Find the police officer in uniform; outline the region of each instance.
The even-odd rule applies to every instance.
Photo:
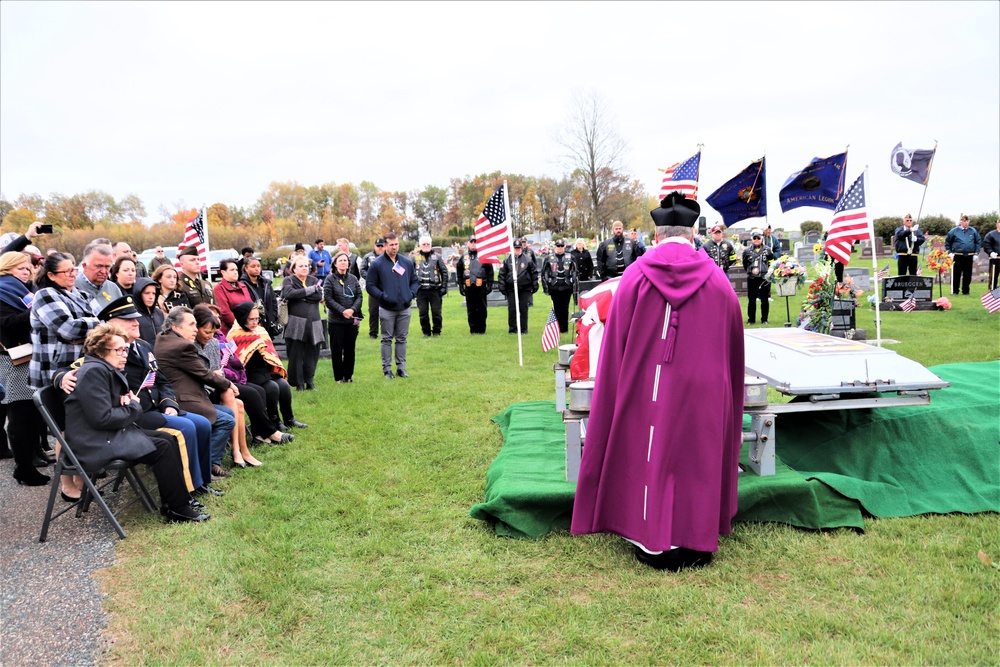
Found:
[[[475,236],[468,239],[467,252],[463,254],[456,265],[457,278],[460,292],[466,299],[469,326],[471,334],[485,334],[487,317],[487,296],[493,288],[494,273],[492,264],[484,264],[479,262]]]
[[[365,255],[360,261],[359,267],[361,280],[366,282],[369,268],[372,262],[384,253],[385,243],[385,238],[379,237],[375,241],[373,250]],[[369,294],[368,307],[369,335],[371,339],[379,339],[379,300],[375,297]]]
[[[748,324],[756,324],[757,299],[761,301],[761,324],[768,324],[770,285],[764,278],[774,257],[770,249],[763,244],[763,235],[761,229],[753,229],[752,234],[752,245],[744,250],[742,261],[747,274],[748,282]]]
[[[725,229],[724,225],[718,224],[711,228],[710,233],[710,239],[702,246],[705,251],[722,270],[727,273],[732,264],[736,262],[736,250],[732,243],[724,238],[723,234]]]
[[[447,268],[441,255],[433,251],[431,236],[422,236],[419,240],[419,251],[415,258],[417,278],[420,284],[416,298],[419,314],[420,325],[424,336],[440,336],[442,327],[441,305],[443,296],[447,295],[447,285],[448,273]]]
[[[621,276],[626,268],[633,263],[643,254],[644,248],[632,239],[625,237],[623,224],[617,220],[612,223],[612,237],[601,243],[597,251],[597,268],[602,281]]]
[[[518,332],[518,319],[520,322],[520,333],[524,334],[528,333],[527,329],[529,300],[529,296],[538,290],[538,273],[536,265],[522,250],[523,243],[519,240],[514,243],[514,254],[507,256],[499,272],[498,280],[501,291],[507,296],[509,333],[513,334]],[[513,260],[517,262],[517,274],[515,283]],[[516,287],[517,293],[516,301],[514,293]]]
[[[577,272],[576,265],[571,255],[565,252],[566,241],[562,239],[557,239],[554,245],[555,252],[547,256],[542,269],[541,279],[543,290],[552,298],[552,306],[559,324],[560,332],[565,334],[568,330],[568,316],[570,297],[575,292],[577,281]]]
[[[182,271],[179,278],[177,287],[187,298],[191,308],[199,304],[215,304],[213,288],[209,282],[202,280],[200,272],[200,265],[197,247],[189,246],[179,252],[178,256]]]

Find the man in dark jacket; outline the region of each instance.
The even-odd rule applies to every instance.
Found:
[[[386,252],[372,263],[368,269],[366,291],[380,302],[379,317],[382,330],[381,351],[383,373],[386,379],[393,379],[392,362],[394,341],[395,349],[396,376],[403,378],[410,377],[406,370],[406,343],[411,316],[410,304],[419,288],[414,262],[407,257],[398,254],[399,242],[395,234],[386,234]]]
[[[576,265],[578,278],[581,281],[588,281],[592,279],[594,268],[593,259],[582,238],[578,238],[575,243],[574,247],[570,254]]]
[[[911,275],[916,276],[919,250],[925,241],[924,233],[915,226],[911,215],[907,213],[903,220],[903,224],[894,231],[893,242],[894,250],[897,255],[897,272],[899,276]]]
[[[728,272],[728,270],[736,260],[736,250],[732,243],[723,237],[725,226],[721,224],[714,225],[710,232],[710,240],[703,245],[704,250],[709,256],[724,272]]]
[[[384,253],[385,239],[379,236],[375,241],[373,250],[365,255],[359,263],[360,275],[361,280],[367,281],[368,270],[372,262]],[[372,297],[368,299],[369,337],[376,340],[379,336],[379,303],[376,298]]]
[[[967,215],[962,215],[958,226],[949,231],[945,240],[945,247],[954,263],[952,275],[952,295],[958,295],[960,287],[963,295],[969,295],[972,275],[973,259],[980,249],[981,239],[979,232],[974,228],[970,226],[970,221]]]
[[[419,240],[419,250],[416,256],[416,271],[420,286],[416,296],[420,324],[424,337],[440,336],[442,328],[442,316],[441,311],[442,299],[447,293],[448,270],[441,255],[433,250],[431,236],[422,236]]]
[[[617,220],[612,223],[612,237],[607,239],[598,246],[596,267],[602,281],[621,276],[626,268],[637,260],[644,253],[644,248],[631,239],[625,237],[623,223]]]
[[[528,333],[527,327],[528,317],[528,297],[539,289],[538,272],[535,264],[528,256],[523,254],[522,243],[517,240],[514,244],[514,256],[508,255],[499,272],[498,279],[500,291],[507,295],[508,313],[508,328],[511,335],[517,333],[519,327],[522,334]],[[514,274],[514,261],[516,261],[516,278]],[[515,299],[515,287],[517,291]]]
[[[476,240],[473,236],[468,239],[465,253],[460,257],[456,264],[456,275],[459,291],[466,299],[467,316],[471,335],[480,335],[485,334],[488,314],[487,307],[487,296],[493,290],[494,276],[493,264],[479,262]]]
[[[1000,218],[996,222],[996,229],[986,234],[982,244],[982,249],[989,255],[989,290],[997,288],[1000,277]]]
[[[566,333],[568,329],[568,312],[570,298],[576,288],[577,282],[576,265],[571,256],[565,252],[566,241],[562,239],[556,239],[554,246],[555,252],[547,257],[543,265],[541,280],[544,291],[551,297],[553,310],[556,316],[561,333]]]
[[[752,245],[746,248],[743,253],[742,262],[747,274],[748,284],[748,324],[756,324],[757,302],[759,298],[761,305],[761,324],[768,324],[770,289],[770,283],[764,279],[774,258],[770,249],[763,245],[763,234],[761,229],[753,229],[752,234]]]
[[[262,267],[259,258],[247,258],[240,280],[246,285],[254,303],[258,308],[261,319],[260,323],[272,338],[276,337],[282,329],[278,324],[278,309],[277,300],[271,283],[262,276]]]

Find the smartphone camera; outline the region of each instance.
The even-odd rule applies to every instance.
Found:
[[[53,234],[53,224],[42,224],[37,228],[37,233],[42,234]]]

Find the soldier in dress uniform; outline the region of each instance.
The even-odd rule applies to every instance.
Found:
[[[201,279],[200,264],[198,257],[198,251],[196,246],[189,246],[177,253],[182,272],[179,278],[177,288],[186,295],[191,308],[199,304],[215,304],[213,286],[208,282]]]
[[[710,229],[710,240],[705,243],[702,247],[709,256],[726,274],[733,263],[737,262],[736,250],[732,243],[724,238],[725,225],[717,224]]]
[[[516,241],[513,246],[515,254],[507,256],[499,272],[498,279],[500,290],[507,296],[508,312],[508,329],[511,334],[517,333],[519,328],[522,335],[528,333],[527,326],[528,318],[529,296],[538,290],[538,273],[536,265],[523,251],[522,241]],[[516,268],[517,274],[515,279],[513,261],[517,262]],[[515,301],[515,288],[517,292],[517,298]]]
[[[494,273],[492,264],[484,264],[479,261],[475,237],[471,236],[468,241],[466,252],[462,255],[456,265],[457,278],[460,292],[466,299],[469,326],[471,334],[485,334],[487,317],[487,295],[493,290]]]
[[[441,311],[442,297],[447,294],[447,286],[448,274],[447,267],[440,253],[434,252],[432,246],[432,240],[430,236],[422,236],[419,240],[419,252],[415,255],[416,271],[420,286],[417,293],[417,303],[421,328],[424,336],[440,336],[442,327],[442,318]]]
[[[644,253],[644,248],[632,239],[625,237],[623,223],[617,220],[612,223],[612,237],[602,242],[597,251],[597,268],[602,281],[621,276],[626,268],[637,260]]]
[[[566,242],[562,239],[557,239],[554,245],[554,253],[549,255],[543,265],[541,279],[543,290],[552,298],[552,306],[559,324],[560,332],[565,334],[568,330],[568,316],[570,297],[575,292],[577,281],[577,272],[576,265],[570,254],[565,253]]]

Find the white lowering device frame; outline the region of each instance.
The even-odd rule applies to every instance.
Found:
[[[751,416],[751,431],[744,433],[743,439],[750,442],[749,460],[751,468],[761,476],[773,475],[775,471],[775,423],[778,415],[788,413],[930,404],[930,390],[945,388],[950,385],[916,362],[884,348],[795,328],[759,329],[744,332],[746,376],[758,376],[778,392],[794,397],[790,403],[748,402],[745,412]]]

